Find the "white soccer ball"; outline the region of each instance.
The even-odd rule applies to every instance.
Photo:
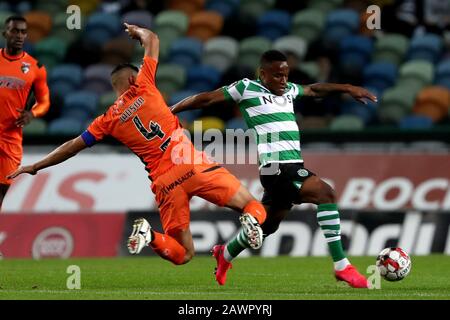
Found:
[[[376,265],[377,266],[381,276],[385,279],[389,281],[398,281],[403,279],[410,273],[411,269],[411,260],[409,256],[403,249],[396,247],[397,248],[392,247],[383,249],[379,254],[377,258]]]

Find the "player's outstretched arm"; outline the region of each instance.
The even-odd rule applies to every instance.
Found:
[[[21,167],[12,173],[7,176],[8,179],[12,179],[23,173],[26,173],[34,175],[40,170],[60,163],[70,158],[78,153],[82,150],[87,147],[83,139],[80,136],[76,138],[68,141],[54,150],[41,160],[32,165],[26,166]]]
[[[157,35],[151,31],[147,29],[134,25],[124,23],[125,30],[129,35],[132,39],[136,39],[139,40],[142,46],[145,50],[145,55],[150,57],[157,61],[158,61],[159,51],[159,39]]]
[[[356,100],[364,104],[367,104],[367,100],[377,102],[377,97],[364,88],[347,84],[325,83],[318,83],[310,85],[303,86],[304,92],[304,96],[317,97],[323,97],[327,96],[331,94],[340,93],[346,93],[352,96]]]
[[[222,89],[220,88],[214,91],[200,93],[196,95],[188,97],[174,105],[170,107],[171,111],[175,114],[183,111],[197,109],[206,108],[215,104],[226,101],[226,98]]]

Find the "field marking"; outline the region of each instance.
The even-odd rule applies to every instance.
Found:
[[[4,293],[28,293],[69,294],[80,295],[84,294],[105,295],[161,295],[176,295],[180,296],[185,295],[219,295],[256,296],[252,294],[240,292],[186,292],[188,291],[180,292],[171,292],[149,291],[103,291],[77,290],[38,290],[34,289],[14,290],[2,289],[0,292],[0,296]],[[367,295],[362,296],[361,293],[350,293],[346,292],[344,293],[280,293],[266,292],[260,293],[257,295],[284,296],[298,297],[305,296],[323,296],[327,297],[352,296],[357,296],[366,298],[383,296],[381,297],[450,297],[450,294],[426,293],[384,293],[380,290],[376,290]]]

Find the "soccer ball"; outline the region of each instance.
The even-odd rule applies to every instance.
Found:
[[[396,247],[392,247],[383,249],[379,254],[377,258],[376,265],[379,271],[381,276],[385,279],[389,281],[397,281],[401,280],[407,276],[410,272],[411,268],[411,260],[409,256],[403,249]]]

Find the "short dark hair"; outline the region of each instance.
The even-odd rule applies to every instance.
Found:
[[[118,65],[111,71],[111,76],[116,73],[123,69],[128,68],[129,68],[136,72],[139,72],[139,69],[137,67],[130,63],[122,63]]]
[[[21,21],[26,23],[27,22],[26,20],[23,16],[17,15],[12,15],[14,16],[10,16],[5,20],[4,24],[5,28],[9,23],[11,21]]]
[[[276,50],[268,50],[263,53],[260,59],[260,65],[262,66],[268,63],[271,63],[275,61],[287,61],[287,56],[280,51]]]

